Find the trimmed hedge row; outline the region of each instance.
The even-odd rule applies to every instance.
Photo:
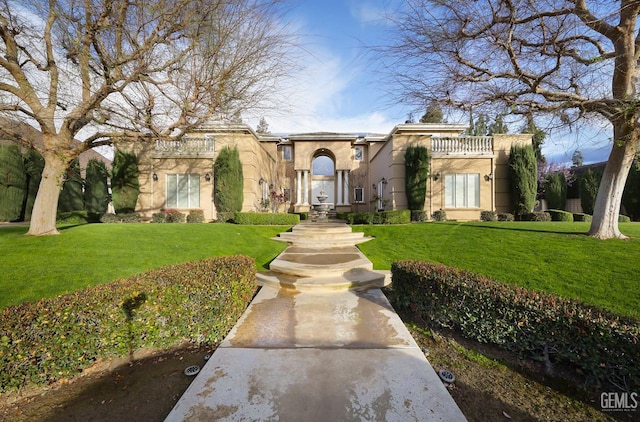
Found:
[[[640,322],[632,318],[624,318],[604,310],[586,305],[580,302],[497,282],[470,272],[446,266],[416,261],[400,261],[392,264],[393,288],[390,297],[394,307],[412,312],[419,318],[443,327],[459,330],[464,336],[482,342],[495,344],[529,358],[538,359],[549,364],[554,362],[569,365],[585,378],[585,383],[594,388],[613,385],[624,386],[632,391],[640,389]]]
[[[28,384],[45,384],[73,376],[92,365],[98,358],[119,356],[124,357],[143,347],[166,348],[186,341],[198,344],[218,344],[244,311],[256,291],[254,259],[244,256],[214,258],[165,267],[126,279],[85,289],[76,293],[6,308],[1,311],[0,344],[0,392],[18,388]]]
[[[546,212],[550,214],[552,222],[553,221],[574,222],[573,213],[567,211],[555,209],[550,209],[546,211]]]
[[[233,218],[234,223],[242,225],[295,225],[300,223],[300,215],[288,213],[267,213],[245,212],[236,212]]]
[[[394,210],[392,211],[368,212],[358,212],[339,214],[338,218],[346,220],[348,224],[407,224],[411,223],[411,210]]]

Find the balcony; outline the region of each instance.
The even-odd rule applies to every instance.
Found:
[[[197,138],[185,137],[180,140],[170,141],[156,140],[154,150],[156,156],[167,157],[213,157],[214,151],[214,138]]]
[[[460,137],[435,137],[431,138],[431,150],[434,155],[489,155],[493,154],[493,138],[486,136],[462,136]]]

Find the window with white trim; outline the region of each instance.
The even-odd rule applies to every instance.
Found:
[[[286,145],[282,147],[282,159],[285,161],[291,161],[292,159],[292,150],[291,146],[288,146]]]
[[[355,189],[354,187],[354,202],[357,203],[363,203],[364,201],[364,188],[360,187],[356,187]]]
[[[200,174],[166,174],[166,208],[200,208]]]
[[[480,208],[480,174],[445,174],[445,208]]]
[[[354,160],[356,161],[360,161],[364,160],[364,147],[362,146],[355,146],[354,149]]]

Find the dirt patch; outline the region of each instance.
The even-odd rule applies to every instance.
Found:
[[[119,420],[152,421],[163,421],[194,378],[184,375],[184,369],[189,366],[205,364],[204,357],[212,348],[196,348],[192,346],[183,346],[170,350],[147,352],[133,361],[113,360],[100,362],[83,375],[68,382],[62,382],[30,392],[22,392],[22,397],[14,395],[0,395],[0,420],[15,421],[115,421]]]

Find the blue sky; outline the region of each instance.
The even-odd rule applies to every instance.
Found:
[[[297,133],[321,131],[332,132],[389,133],[396,124],[403,123],[411,111],[409,107],[391,104],[385,93],[381,75],[375,71],[368,46],[383,44],[391,25],[383,18],[404,2],[397,0],[296,0],[287,16],[297,33],[301,34],[305,52],[299,63],[301,67],[296,74],[294,85],[283,95],[282,106],[276,111],[263,114],[272,133]],[[610,149],[611,129],[598,129],[587,125],[567,131],[555,131],[546,138],[543,150],[549,161],[556,163],[570,163],[573,152],[577,149],[583,153],[585,163],[605,161]],[[245,119],[252,127],[256,127],[259,115]],[[467,123],[468,117],[461,116],[459,121],[449,123]],[[419,112],[414,112],[415,117],[420,118]]]

